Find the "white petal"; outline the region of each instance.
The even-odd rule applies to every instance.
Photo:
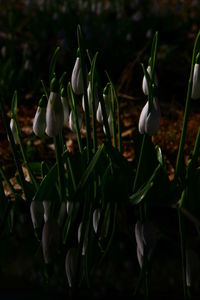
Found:
[[[45,131],[48,136],[53,137],[59,134],[59,133],[62,129],[64,124],[64,115],[63,108],[60,97],[59,96],[57,93],[51,92],[50,95],[47,106],[46,115],[46,131]]]
[[[39,107],[38,105],[36,112],[33,122],[33,132],[34,132],[36,136],[41,137],[44,135],[46,127],[46,108],[44,107]]]
[[[71,81],[72,88],[75,94],[79,95],[84,93],[83,82],[82,74],[81,69],[81,62],[79,57],[77,57],[76,60],[74,67],[72,72]]]
[[[69,106],[67,97],[61,97],[61,102],[63,106],[64,118],[64,124],[66,124],[69,120],[69,112],[70,114],[69,110]]]
[[[76,270],[75,269],[77,258],[77,249],[75,248],[70,248],[67,253],[66,255],[65,262],[65,269],[68,281],[69,287],[72,287],[75,278],[75,274]]]
[[[135,236],[137,247],[139,252],[143,257],[144,251],[144,244],[143,229],[143,224],[139,221],[137,221],[135,225]]]
[[[148,115],[146,119],[145,126],[145,131],[147,134],[151,136],[156,134],[160,126],[160,122],[161,116],[160,108],[158,103],[154,98],[153,105],[151,111]]]
[[[148,113],[148,108],[149,106],[148,101],[147,101],[141,112],[138,125],[138,129],[141,134],[144,134],[145,132],[145,125]]]
[[[195,64],[194,68],[193,79],[192,90],[191,94],[191,98],[195,99],[199,99],[200,97],[200,66],[199,64]]]
[[[76,132],[76,128],[75,119],[73,112],[74,111],[71,111],[69,117],[69,128],[74,132]],[[80,110],[77,106],[78,121],[79,127],[79,129],[81,129],[82,123],[82,119]]]
[[[95,233],[97,233],[98,227],[99,222],[101,213],[100,214],[100,209],[95,209],[93,213],[93,226]]]
[[[148,95],[148,88],[147,81],[145,76],[143,76],[142,85],[142,89],[144,94],[147,95]],[[158,84],[158,78],[156,72],[154,72],[154,81],[157,86]],[[149,66],[148,65],[147,70],[147,71],[150,76],[151,72],[151,67]]]
[[[32,218],[33,227],[35,228],[39,228],[41,225],[43,221],[44,210],[43,203],[40,201],[32,201],[30,206],[31,220]]]

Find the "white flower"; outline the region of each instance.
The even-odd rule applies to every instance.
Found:
[[[46,222],[43,227],[42,236],[42,247],[44,260],[46,264],[52,263],[56,256],[60,240],[60,231],[59,226],[55,219],[53,218],[49,218]]]
[[[78,243],[80,243],[81,237],[82,234],[85,234],[83,233],[82,232],[82,221],[79,225],[78,230]],[[86,251],[86,241],[85,237],[84,237],[82,249],[82,255],[85,255]]]
[[[99,221],[100,219],[100,214],[101,216],[100,212],[100,209],[95,209],[93,213],[93,226],[95,233],[97,233]]]
[[[144,252],[144,249],[146,249],[147,256],[148,260],[150,260],[152,256],[156,243],[157,239],[157,230],[152,222],[148,221],[147,221],[143,223],[141,221],[137,221],[135,225],[135,236],[137,248],[137,254],[138,262],[141,268],[142,268]]]
[[[195,63],[197,64],[194,65],[193,80],[192,88],[191,97],[193,99],[199,99],[200,97],[200,64]]]
[[[87,90],[88,103],[89,111],[90,115],[92,115],[92,96],[91,83],[89,82]],[[97,89],[95,84],[94,89],[94,96],[95,108],[95,112],[97,108],[98,98]],[[85,110],[85,105],[84,94],[82,97],[82,106],[84,112]]]
[[[67,253],[66,255],[65,262],[65,269],[68,281],[69,287],[72,287],[75,277],[76,269],[75,269],[77,258],[77,249],[75,248],[70,248]]]
[[[10,128],[12,132],[15,144],[19,144],[19,138],[17,130],[17,126],[16,122],[14,118],[11,118],[10,123]]]
[[[96,114],[96,118],[99,123],[103,124],[103,116],[101,102],[99,102]],[[104,94],[103,93],[103,97],[105,105],[106,113],[108,117],[110,113],[110,97],[108,95]]]
[[[46,113],[46,131],[45,131],[48,136],[53,137],[59,134],[59,133],[62,129],[64,124],[64,115],[63,108],[60,97],[59,97],[58,93],[51,91],[50,94],[48,101]]]
[[[142,89],[144,94],[147,95],[148,95],[148,88],[147,81],[145,76],[143,76],[142,85]],[[157,75],[154,71],[154,81],[157,87],[158,84],[158,80]],[[149,66],[148,65],[147,70],[148,74],[151,75],[151,67]]]
[[[186,249],[186,283],[188,287],[189,287],[194,284],[195,278],[196,278],[198,273],[199,273],[200,267],[200,262],[199,258],[197,254],[194,250],[190,249]]]
[[[150,113],[149,110],[149,101],[145,104],[140,115],[138,127],[140,133],[143,134],[145,133],[151,136],[156,134],[158,130],[160,125],[160,121],[161,115],[160,108],[157,99],[154,98],[153,100],[153,104]]]
[[[69,105],[68,100],[66,96],[61,96],[61,102],[63,106],[64,118],[64,124],[66,124],[69,120]]]
[[[74,132],[76,132],[76,126],[75,117],[73,111],[71,111],[69,117],[69,128]],[[82,124],[82,118],[81,113],[79,108],[77,106],[77,110],[78,120],[79,128],[81,128]]]
[[[71,81],[72,88],[75,94],[79,95],[84,93],[83,81],[82,74],[81,65],[81,61],[79,57],[77,57],[75,63],[74,67],[72,72]]]
[[[31,218],[33,225],[34,229],[39,228],[41,225],[43,221],[44,210],[43,203],[40,201],[32,201],[30,207]]]
[[[37,108],[33,122],[33,132],[34,132],[36,136],[41,137],[44,135],[46,127],[46,107],[42,107],[38,106]]]
[[[111,113],[110,112],[108,119],[108,125],[111,137],[113,136],[113,132],[112,119]],[[104,134],[106,134],[106,129],[104,124],[103,127]]]

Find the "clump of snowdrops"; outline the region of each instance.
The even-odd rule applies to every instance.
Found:
[[[135,157],[133,166],[123,157],[120,118],[120,105],[117,93],[108,72],[105,72],[107,83],[103,86],[97,68],[98,52],[93,56],[85,47],[80,25],[77,29],[78,46],[73,70],[69,79],[65,72],[59,76],[56,72],[56,60],[59,53],[59,47],[55,52],[50,63],[49,84],[42,81],[43,93],[39,101],[33,122],[33,131],[37,138],[45,139],[45,135],[53,139],[55,154],[55,161],[53,165],[46,161],[41,161],[36,170],[27,158],[17,116],[18,96],[16,91],[13,95],[10,120],[7,116],[3,100],[1,100],[1,112],[16,166],[16,178],[21,188],[21,192],[17,191],[0,165],[1,221],[1,231],[9,221],[9,226],[15,226],[10,220],[14,207],[13,202],[26,201],[30,208],[30,215],[36,239],[41,246],[41,252],[48,275],[48,266],[54,264],[59,258],[66,270],[66,287],[70,293],[82,285],[90,285],[90,277],[108,252],[117,229],[118,215],[121,208],[132,209],[133,219],[131,239],[135,242],[139,268],[138,282],[134,289],[135,294],[144,294],[147,299],[149,296],[153,255],[161,234],[161,230],[150,214],[154,209],[165,206],[177,211],[179,222],[178,233],[180,246],[182,275],[184,298],[189,298],[196,267],[194,260],[197,255],[188,242],[184,229],[184,222],[187,218],[196,231],[196,237],[199,238],[200,211],[199,200],[199,174],[198,158],[200,139],[200,130],[198,132],[192,156],[188,163],[184,163],[184,147],[191,100],[200,98],[200,66],[199,62],[200,40],[200,32],[197,36],[194,47],[187,93],[184,120],[175,169],[174,179],[170,181],[160,147],[152,143],[152,136],[156,134],[160,125],[161,114],[158,96],[159,82],[156,72],[156,59],[158,39],[158,32],[155,33],[147,67],[142,64],[144,75],[141,86],[147,100],[139,118],[138,129],[133,136]],[[76,134],[78,149],[75,153],[71,153],[66,145],[65,126]],[[2,183],[2,178],[14,196],[11,202],[7,200]],[[97,129],[100,125],[105,138],[99,143]],[[22,163],[28,174],[28,180],[25,176]],[[81,129],[85,128],[85,136]]]

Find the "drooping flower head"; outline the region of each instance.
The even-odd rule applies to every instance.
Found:
[[[36,136],[41,137],[45,134],[46,126],[46,98],[44,94],[41,99],[39,101],[38,105],[33,121],[33,132],[34,132]]]
[[[110,84],[107,84],[104,89],[103,92],[103,99],[105,104],[105,108],[107,117],[109,116],[110,112],[111,95],[110,94]],[[103,120],[102,106],[100,100],[99,102],[96,114],[97,121],[102,124],[104,123]]]
[[[88,85],[87,92],[88,102],[89,112],[91,116],[92,114],[92,99],[93,95],[92,94],[91,83],[90,80]],[[98,86],[94,85],[94,100],[93,98],[94,102],[95,110],[96,112],[98,102],[98,98],[97,87]],[[85,110],[85,105],[84,94],[82,97],[82,106],[84,112]]]
[[[64,125],[64,117],[63,106],[58,92],[59,88],[58,83],[55,77],[54,77],[51,82],[51,88],[50,95],[48,101],[46,113],[46,131],[45,131],[48,136],[53,137],[59,134],[62,129]]]
[[[153,101],[151,109],[149,111],[149,101],[146,102],[145,106],[144,106],[140,115],[138,127],[140,133],[143,134],[145,133],[151,136],[156,134],[160,126],[160,122],[161,114],[160,107],[157,98],[154,98]]]

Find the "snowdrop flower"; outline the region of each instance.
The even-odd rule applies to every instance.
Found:
[[[143,134],[145,133],[151,136],[156,134],[157,130],[158,131],[160,124],[160,120],[161,116],[160,107],[156,98],[153,99],[153,103],[150,113],[149,110],[149,101],[145,104],[140,115],[138,127],[140,133]]]
[[[78,228],[78,243],[80,243],[82,231],[82,222],[81,222]],[[85,237],[84,237],[82,249],[82,255],[85,255],[86,251],[86,241]]]
[[[70,112],[68,99],[66,93],[65,88],[62,88],[61,93],[61,102],[63,106],[64,118],[64,124],[66,124],[69,120],[69,114]]]
[[[77,258],[77,249],[75,248],[70,248],[67,253],[66,255],[65,262],[65,269],[68,281],[69,287],[72,287],[74,282],[76,269],[75,269]]]
[[[142,89],[144,94],[147,95],[148,95],[148,88],[147,81],[145,76],[143,76],[142,85]],[[154,73],[154,81],[157,87],[158,84],[158,80],[157,75],[158,74]],[[151,69],[150,64],[147,68],[147,71],[150,76],[151,74]]]
[[[19,144],[20,143],[17,129],[17,125],[15,119],[13,118],[11,118],[10,123],[10,127],[14,140],[15,144]],[[9,136],[8,139],[9,141]]]
[[[60,240],[60,231],[59,226],[57,222],[54,218],[49,218],[46,222],[43,227],[42,234],[42,247],[44,260],[46,264],[52,263],[56,256]]]
[[[64,118],[63,105],[62,105],[60,97],[57,91],[58,91],[57,84],[57,80],[54,78],[53,77],[51,84],[51,90],[50,95],[48,101],[46,113],[46,131],[45,131],[48,136],[53,137],[59,134],[59,133],[62,129],[64,124]]]
[[[82,74],[81,65],[81,61],[79,57],[77,57],[75,63],[72,73],[71,80],[72,90],[73,90],[75,94],[80,95],[84,93],[83,79]]]
[[[45,100],[45,96],[43,95],[39,102],[35,115],[33,121],[33,131],[36,136],[41,137],[45,134],[46,124],[46,109]]]
[[[69,117],[69,128],[74,132],[76,132],[76,126],[75,117],[73,111],[71,111]],[[81,113],[79,107],[77,107],[77,111],[78,119],[79,128],[81,128],[82,124],[82,118]]]
[[[140,268],[142,268],[144,252],[146,250],[148,260],[150,260],[152,256],[155,246],[157,238],[157,231],[155,227],[152,222],[148,221],[147,221],[144,223],[137,221],[135,225],[135,236],[137,248],[137,254],[138,262],[140,266]]]
[[[110,104],[111,100],[109,91],[108,90],[108,84],[104,89],[103,94],[103,98],[105,105],[106,113],[108,117],[110,113]],[[98,122],[102,124],[104,123],[103,120],[103,116],[101,102],[99,102],[96,114],[96,118]]]
[[[193,76],[192,90],[191,94],[191,98],[194,99],[199,99],[200,97],[200,65],[199,63],[195,63],[194,67]]]
[[[188,287],[192,286],[194,283],[195,277],[196,279],[198,272],[199,274],[200,267],[200,263],[199,258],[197,254],[194,250],[190,249],[186,249],[186,283]]]
[[[113,136],[113,132],[112,121],[112,117],[110,112],[108,119],[108,124],[111,137]],[[104,124],[103,127],[104,134],[106,134],[106,129]]]
[[[89,82],[87,90],[87,94],[88,100],[89,112],[91,116],[92,114],[92,96],[91,83]],[[97,108],[98,99],[97,88],[95,84],[94,87],[94,96],[95,108],[95,112]],[[85,105],[84,94],[82,97],[82,106],[84,112],[85,110]]]
[[[100,214],[101,216],[100,212],[100,209],[95,209],[93,213],[93,226],[95,233],[97,233],[99,221],[100,219]]]
[[[33,225],[34,229],[39,228],[41,225],[43,221],[44,211],[43,203],[40,201],[32,201],[30,207],[31,218]]]

